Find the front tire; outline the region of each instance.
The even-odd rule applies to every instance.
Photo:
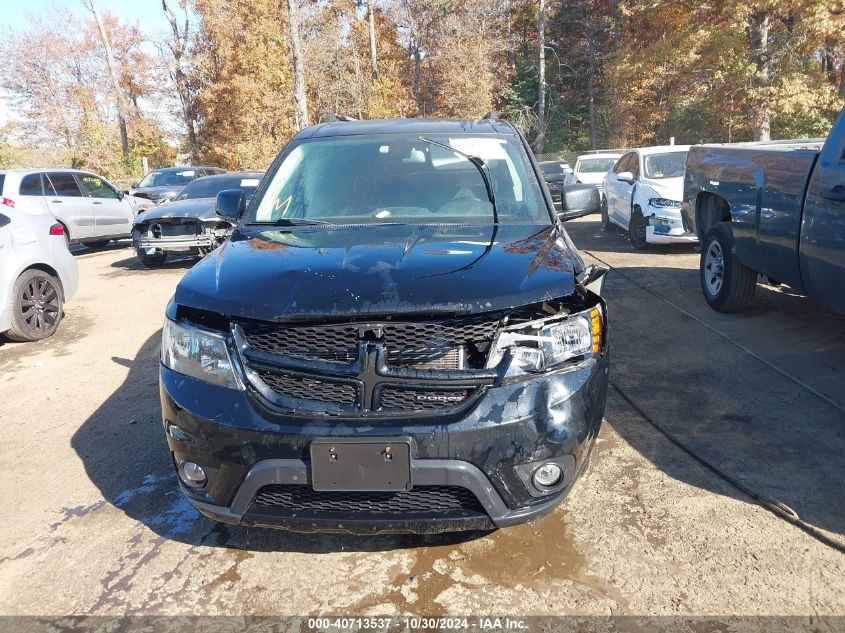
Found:
[[[611,223],[609,219],[609,214],[607,201],[606,197],[603,197],[600,210],[601,216],[601,228],[606,231],[611,230]]]
[[[647,224],[645,219],[639,209],[635,209],[631,216],[628,229],[629,240],[634,249],[641,250],[647,246],[646,231]]]
[[[8,338],[15,341],[38,341],[54,334],[62,318],[63,301],[61,287],[57,279],[44,271],[31,269],[20,274],[13,287],[11,297],[11,313],[12,319],[11,328],[5,333]]]
[[[137,256],[144,266],[148,268],[156,267],[162,265],[165,261],[167,257],[167,253],[159,253],[151,255],[146,254],[141,248],[136,251]]]
[[[700,280],[705,299],[714,310],[721,312],[734,312],[743,310],[752,299],[755,291],[757,275],[754,271],[742,264],[736,255],[735,246],[730,224],[726,222],[720,222],[710,228],[704,238],[700,258]]]

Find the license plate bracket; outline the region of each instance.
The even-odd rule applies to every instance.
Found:
[[[310,445],[312,487],[316,491],[391,491],[410,490],[412,486],[410,478],[410,441],[406,439],[375,441],[371,439],[345,438],[340,439],[318,438],[312,441]]]

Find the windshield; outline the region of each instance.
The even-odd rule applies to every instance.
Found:
[[[184,186],[196,178],[196,170],[190,169],[175,171],[154,171],[147,174],[141,181],[138,186],[139,188],[169,186]]]
[[[493,210],[481,172],[470,161],[447,149],[423,140],[417,135],[371,135],[306,141],[293,148],[277,168],[259,203],[247,212],[246,222],[271,222],[303,220],[336,224],[365,223],[493,223]],[[501,137],[433,134],[424,136],[462,152],[482,159],[488,169],[500,223],[549,223],[551,219],[519,139]]]
[[[662,179],[683,177],[685,169],[685,163],[688,151],[680,151],[671,153],[648,155],[644,157],[644,173],[646,178],[651,179]]]
[[[221,191],[229,189],[242,189],[246,195],[247,200],[251,199],[260,182],[260,175],[228,175],[226,176],[216,176],[200,178],[191,182],[180,193],[176,200],[204,198],[213,198]]]
[[[544,175],[558,175],[562,174],[564,169],[569,167],[569,164],[564,162],[555,162],[551,163],[545,162],[540,164],[540,168]]]
[[[579,158],[577,169],[578,173],[604,173],[612,169],[618,159],[618,155],[613,157]]]

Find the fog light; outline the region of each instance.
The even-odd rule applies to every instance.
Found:
[[[559,465],[552,463],[547,463],[536,469],[533,474],[533,481],[536,486],[540,488],[546,488],[554,486],[560,482],[562,475],[562,470]]]
[[[190,461],[184,461],[179,464],[178,468],[179,476],[186,485],[193,487],[202,487],[205,483],[207,478],[205,472],[202,467],[195,463]]]

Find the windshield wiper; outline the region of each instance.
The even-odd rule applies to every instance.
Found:
[[[279,219],[268,221],[260,221],[250,222],[246,224],[253,225],[278,226],[296,226],[319,225],[330,225],[334,223],[315,219],[293,218],[279,218]]]
[[[465,153],[448,145],[426,137],[420,136],[418,140],[434,145],[452,152],[457,155],[467,160],[477,168],[485,184],[489,200],[492,206],[493,214],[493,221],[495,225],[499,225],[498,213],[490,175],[489,169],[484,160],[477,156]]]

